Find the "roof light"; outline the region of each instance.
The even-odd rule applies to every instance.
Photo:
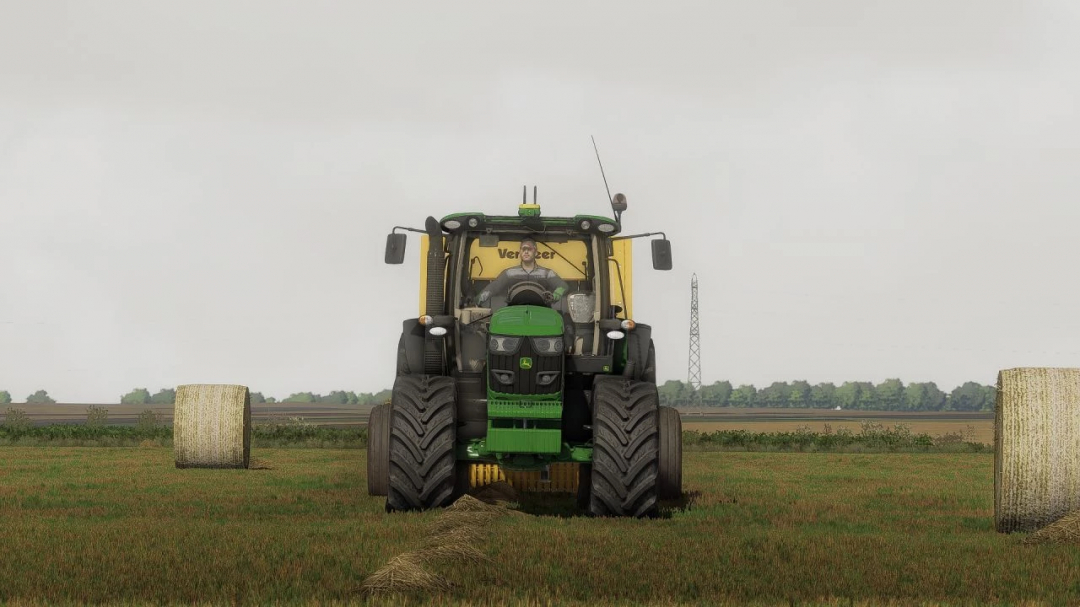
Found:
[[[476,228],[479,224],[479,219],[475,217],[470,217],[468,220],[468,225],[472,228]]]
[[[615,231],[616,227],[615,225],[608,223],[602,223],[597,226],[597,230],[603,233],[610,233]]]
[[[585,231],[589,229],[592,225],[590,221],[588,220],[582,220],[579,225],[580,225],[581,230]]]
[[[461,222],[456,219],[451,219],[444,222],[443,226],[449,230],[455,230],[461,227]]]

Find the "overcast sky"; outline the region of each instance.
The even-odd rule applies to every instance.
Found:
[[[0,0],[0,385],[18,401],[41,387],[63,402],[113,402],[135,386],[155,390],[183,383],[240,383],[279,399],[295,391],[375,391],[391,386],[401,320],[417,313],[417,238],[411,234],[405,266],[383,265],[384,236],[395,224],[422,227],[425,217],[466,210],[513,214],[524,185],[537,185],[544,215],[610,212],[589,137],[596,136],[612,189],[628,196],[627,231],[664,231],[673,242],[674,270],[652,271],[647,240],[635,245],[635,317],[654,326],[660,380],[687,378],[691,274],[699,274],[702,380],[767,385],[774,381],[935,381],[946,391],[967,380],[994,383],[998,369],[1020,366],[1080,366],[1080,117],[1080,3],[988,0],[676,2],[445,3],[327,2],[71,2]]]

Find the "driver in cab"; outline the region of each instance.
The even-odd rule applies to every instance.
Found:
[[[545,287],[551,294],[552,301],[559,301],[568,288],[568,284],[553,270],[541,266],[536,263],[537,248],[534,239],[526,238],[521,241],[519,248],[520,265],[506,269],[479,294],[478,301],[479,305],[485,306],[493,293],[505,295],[512,285],[522,282],[535,282]]]

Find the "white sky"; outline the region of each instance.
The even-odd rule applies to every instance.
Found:
[[[654,326],[660,380],[686,379],[691,273],[699,274],[703,380],[766,385],[773,381],[935,381],[946,391],[967,380],[994,383],[998,369],[1020,366],[1080,366],[1080,288],[1074,264],[1080,257],[1080,117],[1080,3],[984,0],[679,2],[506,3],[182,2],[66,2],[0,0],[0,385],[18,401],[40,387],[66,402],[114,401],[134,386],[155,390],[183,383],[241,383],[279,398],[296,391],[376,391],[391,385],[400,321],[417,312],[417,238],[411,234],[406,266],[383,265],[385,234],[395,225],[423,226],[424,217],[465,210],[514,214],[523,185],[537,185],[544,215],[609,212],[589,137],[595,134],[613,190],[628,197],[627,231],[665,231],[673,241],[674,271],[652,271],[647,240],[636,244],[635,317]]]

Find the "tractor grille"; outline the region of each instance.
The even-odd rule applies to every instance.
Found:
[[[534,351],[530,339],[525,336],[516,354],[509,355],[490,353],[489,378],[489,388],[498,392],[510,394],[552,394],[561,392],[564,355],[537,355]],[[499,381],[495,374],[499,371],[510,371],[515,375],[512,384],[505,384]],[[538,374],[555,372],[559,373],[551,383],[541,386],[537,381]],[[523,357],[529,357],[532,361],[531,369],[522,369],[519,360]]]

